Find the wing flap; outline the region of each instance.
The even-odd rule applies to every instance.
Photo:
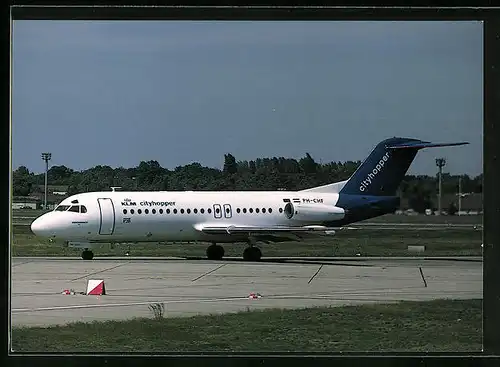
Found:
[[[293,234],[320,233],[326,233],[343,229],[347,227],[336,227],[314,226],[304,226],[300,227],[288,226],[241,226],[231,225],[227,226],[201,225],[199,226],[195,226],[196,229],[207,234],[247,234],[251,235],[258,234],[288,233]]]

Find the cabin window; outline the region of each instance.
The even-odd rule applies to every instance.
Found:
[[[145,214],[149,214],[149,210],[147,209],[144,210]]]
[[[162,214],[163,214],[163,209],[159,209],[159,213]]]
[[[170,209],[166,209],[166,214],[170,214]]]
[[[184,209],[182,209],[180,211],[182,215],[184,213]]]
[[[237,213],[240,213],[241,209],[240,211],[240,208],[238,208],[236,209]]]
[[[199,211],[195,208],[194,210],[193,210],[195,214]]]
[[[253,208],[249,208],[249,212],[252,213],[253,213]]]
[[[243,208],[243,213],[246,213],[247,211],[247,209],[245,208]]]
[[[152,214],[156,214],[156,209],[152,209]]]
[[[130,212],[132,214],[134,214],[134,209],[131,209]]]
[[[205,210],[204,211],[203,207],[201,210],[200,208],[200,211],[203,215]]]
[[[255,211],[257,213],[259,213],[259,208],[256,208]]]
[[[123,214],[127,214],[127,209],[123,209]]]
[[[211,208],[208,208],[207,211],[209,214],[212,212]]]
[[[187,209],[187,213],[190,214],[191,210],[189,209]]]
[[[226,208],[226,213],[229,214],[230,212],[229,208]]]
[[[269,208],[268,211],[270,213],[272,213],[272,208]]]
[[[262,208],[262,213],[266,213],[266,208]]]
[[[173,212],[175,214],[177,214],[177,209],[174,209]]]
[[[283,209],[281,208],[279,208],[279,212],[282,213],[283,211]]]
[[[142,212],[142,210],[140,209],[138,209],[138,214],[141,214]]]

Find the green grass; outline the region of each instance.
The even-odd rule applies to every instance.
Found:
[[[370,351],[377,352],[389,351],[430,352],[482,351],[482,300],[440,300],[427,302],[402,302],[398,304],[385,304],[338,307],[327,307],[290,310],[275,309],[262,311],[250,311],[233,314],[171,318],[134,319],[127,321],[112,321],[74,324],[44,328],[14,328],[12,332],[12,348],[17,352],[166,352],[170,351],[183,352],[193,351],[216,352],[283,352],[287,351],[308,352]]]
[[[363,256],[415,256],[415,253],[408,252],[407,245],[426,245],[426,251],[418,254],[425,256],[481,256],[482,231],[465,229],[429,230],[420,231],[403,229],[389,230],[364,229],[360,230],[342,232],[333,237],[310,240],[306,242],[286,242],[279,244],[260,244],[264,256],[355,256],[359,253]],[[50,242],[46,239],[39,238],[32,234],[28,226],[14,226],[11,250],[12,256],[80,256],[82,250],[64,247],[61,241]],[[131,245],[131,256],[199,256],[204,257],[207,245],[202,243],[180,244],[137,243]],[[113,249],[109,244],[102,244],[93,249],[95,256],[123,256],[128,247],[127,245],[115,245]],[[225,256],[241,256],[247,244],[224,244]]]

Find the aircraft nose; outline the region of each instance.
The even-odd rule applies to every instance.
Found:
[[[43,218],[40,217],[40,218],[35,219],[31,225],[31,230],[35,235],[40,236],[44,236],[45,233],[47,233],[47,229],[45,227],[43,222],[44,222]]]

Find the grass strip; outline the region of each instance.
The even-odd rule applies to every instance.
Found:
[[[43,328],[14,328],[12,332],[12,349],[17,352],[186,352],[284,352],[288,351],[311,352],[385,352],[476,352],[482,349],[482,300],[438,300],[425,302],[407,302],[353,306],[308,308],[292,310],[272,309],[260,311],[247,311],[231,314],[172,318],[168,318],[168,308],[162,316],[156,313],[156,317],[119,321],[81,323]]]

